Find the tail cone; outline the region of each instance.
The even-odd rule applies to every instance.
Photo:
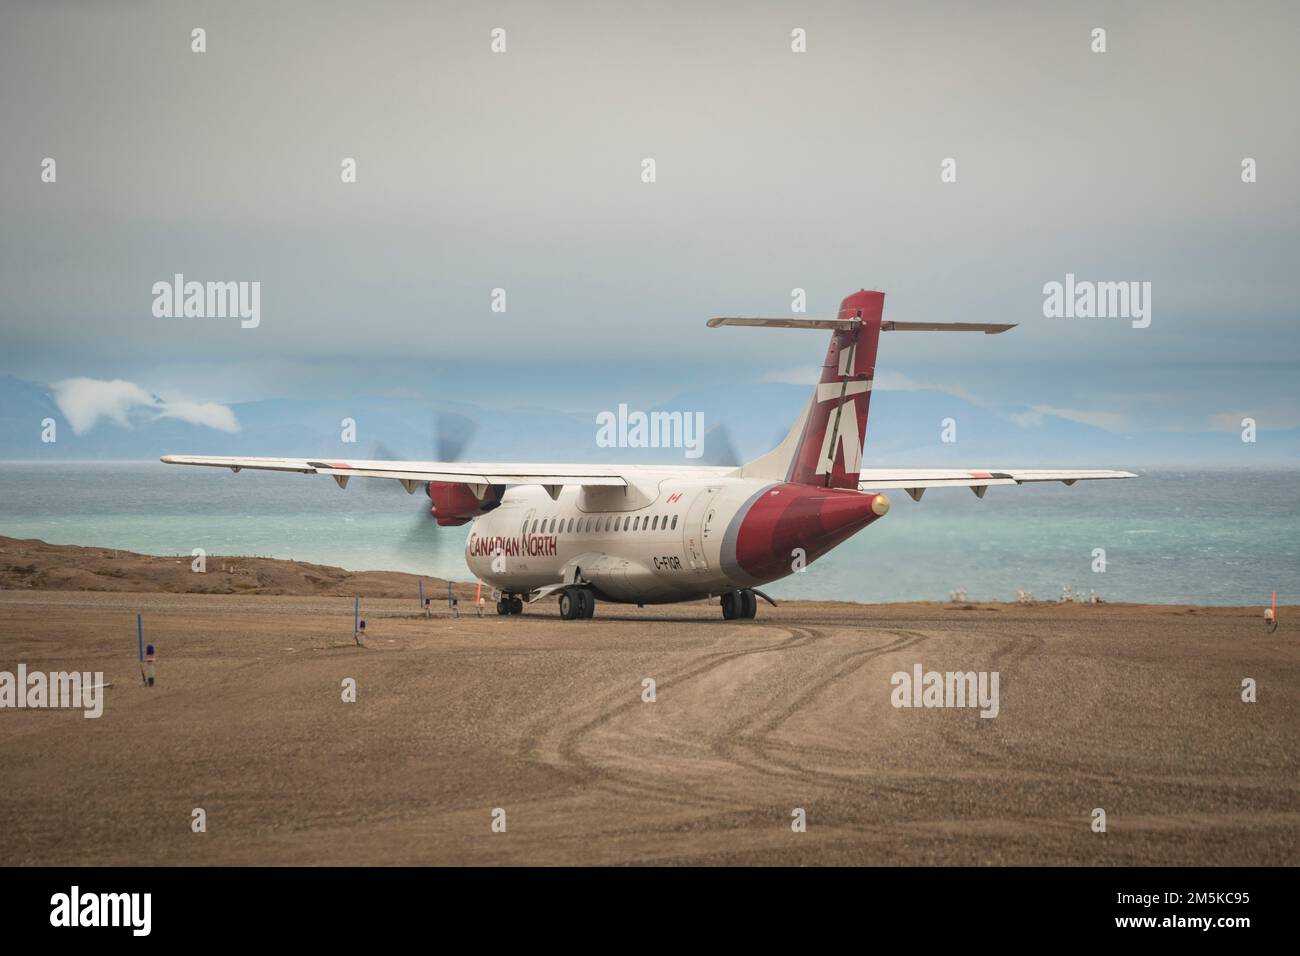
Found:
[[[725,538],[722,555],[724,568],[745,585],[774,580],[801,569],[889,511],[890,503],[884,495],[832,489],[821,489],[787,482],[766,490],[735,519]]]

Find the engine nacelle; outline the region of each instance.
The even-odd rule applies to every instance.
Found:
[[[469,484],[435,481],[426,483],[426,493],[431,501],[430,513],[436,518],[439,526],[456,526],[464,524],[481,514],[498,506],[505,486],[494,485],[488,486],[483,498],[477,497]]]

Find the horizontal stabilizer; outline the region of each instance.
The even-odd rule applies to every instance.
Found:
[[[913,322],[901,322],[887,321],[882,323],[881,331],[921,331],[982,332],[986,334],[998,334],[1014,328],[1016,324],[969,323]]]
[[[855,329],[861,322],[857,319],[816,319],[749,317],[716,317],[708,320],[706,324],[713,328],[724,326],[791,328],[849,331]],[[992,323],[896,322],[884,320],[881,324],[881,331],[981,332],[985,334],[998,334],[1014,328],[1016,324]]]
[[[818,329],[825,330],[852,330],[859,324],[858,320],[779,318],[745,317],[716,317],[709,319],[706,323],[708,327],[732,326]]]

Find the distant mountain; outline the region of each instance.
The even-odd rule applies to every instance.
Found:
[[[61,413],[48,386],[0,376],[0,460],[140,460],[169,453],[251,455],[433,458],[435,411],[453,412],[477,421],[477,431],[462,454],[480,460],[687,462],[681,449],[601,448],[596,445],[596,413],[618,409],[592,409],[586,414],[563,413],[536,407],[495,410],[469,403],[380,398],[342,401],[275,399],[231,405],[241,430],[229,433],[171,418],[135,415],[126,426],[104,419],[79,436]],[[867,466],[1079,466],[1129,468],[1157,465],[1273,466],[1300,463],[1300,429],[1259,432],[1255,445],[1242,443],[1237,432],[1143,432],[1122,434],[1048,415],[1034,416],[1024,407],[983,407],[938,390],[878,390],[873,394],[865,460]],[[705,432],[724,424],[741,459],[756,457],[780,441],[808,398],[810,387],[777,382],[694,388],[651,410],[703,412]],[[41,442],[42,420],[56,422],[57,442]],[[344,418],[356,421],[356,443],[341,441]],[[940,441],[945,418],[955,421],[957,442]],[[721,443],[705,443],[705,461]]]

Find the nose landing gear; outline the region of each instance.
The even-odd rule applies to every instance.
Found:
[[[515,595],[509,594],[502,594],[501,598],[497,601],[497,613],[503,616],[521,614],[523,609],[523,602],[521,598]]]
[[[751,619],[756,616],[757,600],[754,590],[749,589],[723,593],[721,600],[721,604],[723,616],[725,620],[746,619]]]

